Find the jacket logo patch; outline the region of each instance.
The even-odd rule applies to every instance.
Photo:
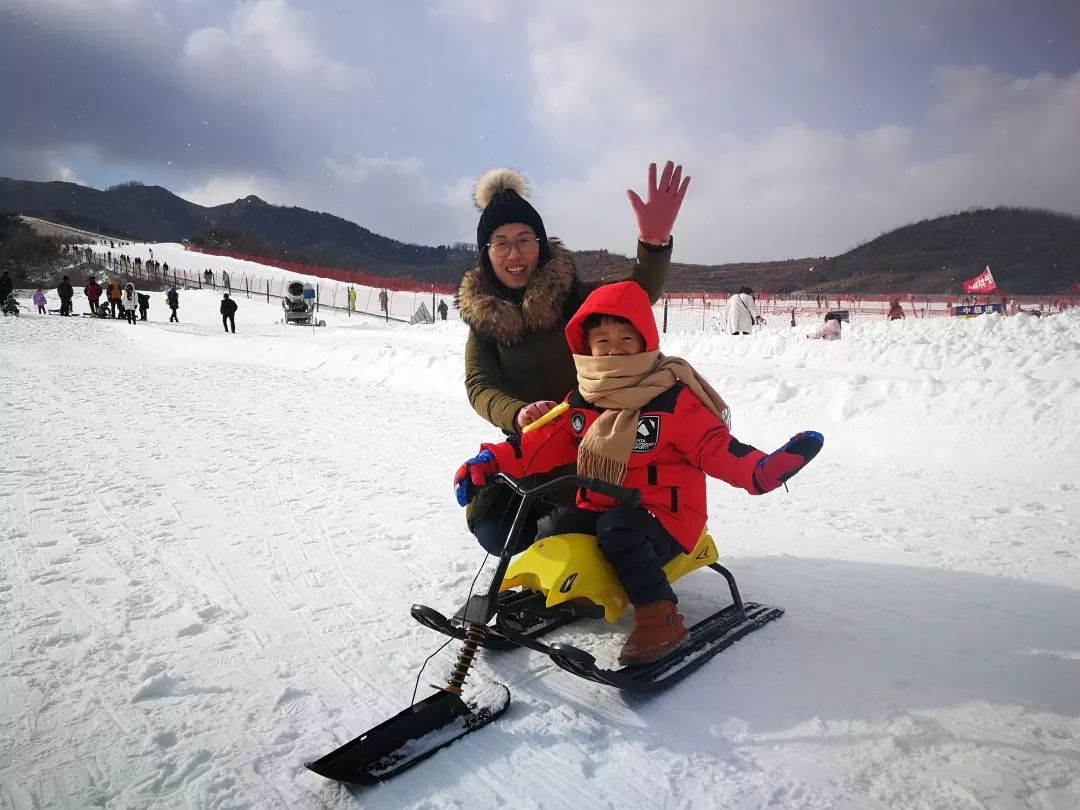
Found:
[[[560,592],[565,594],[569,592],[573,586],[574,582],[579,574],[573,573],[565,579],[560,588]]]
[[[633,448],[633,452],[647,452],[654,449],[658,441],[660,425],[660,415],[647,415],[640,417]]]
[[[571,418],[571,428],[576,433],[581,433],[585,426],[586,421],[586,417],[584,413],[580,411],[576,411]]]

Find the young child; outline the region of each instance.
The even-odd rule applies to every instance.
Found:
[[[655,661],[679,647],[688,636],[677,599],[661,567],[677,554],[692,551],[706,523],[706,474],[757,495],[774,490],[803,468],[821,449],[824,437],[814,432],[799,433],[777,451],[768,455],[735,439],[729,432],[729,412],[722,398],[682,359],[663,356],[658,350],[659,338],[647,293],[633,281],[604,285],[590,295],[564,330],[577,367],[578,387],[566,397],[570,410],[546,426],[498,444],[483,444],[481,453],[464,464],[455,474],[455,490],[463,506],[494,472],[502,471],[516,477],[543,472],[576,460],[579,475],[642,490],[641,506],[633,508],[592,492],[580,490],[574,507],[561,507],[542,520],[538,538],[571,531],[594,534],[634,607],[634,628],[619,656],[621,665]]]
[[[841,339],[841,325],[840,316],[834,312],[830,312],[825,315],[824,322],[819,328],[807,334],[806,337],[810,339],[837,340]]]
[[[37,288],[33,296],[33,302],[37,308],[38,314],[47,314],[46,305],[46,298],[42,288]]]

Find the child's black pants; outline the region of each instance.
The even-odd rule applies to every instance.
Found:
[[[600,551],[611,564],[631,603],[641,605],[663,600],[678,603],[677,598],[663,571],[663,565],[685,551],[656,518],[643,507],[620,506],[604,512],[596,512],[575,507],[560,507],[538,522],[537,538],[566,533],[595,534]]]

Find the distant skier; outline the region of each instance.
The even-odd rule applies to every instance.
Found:
[[[111,317],[115,318],[119,317],[118,310],[122,309],[121,305],[122,289],[119,283],[113,279],[109,279],[106,292],[111,311]]]
[[[65,275],[57,288],[57,293],[60,300],[60,314],[66,316],[71,315],[71,303],[74,293],[73,288],[69,281],[69,277]]]
[[[84,293],[87,298],[92,313],[96,312],[98,308],[98,301],[103,292],[101,287],[96,281],[94,277],[90,276],[87,284],[84,288]]]
[[[171,312],[169,322],[179,322],[178,319],[177,312],[179,304],[178,297],[178,293],[175,287],[172,287],[167,293],[166,300]]]
[[[889,320],[897,320],[906,318],[902,307],[898,299],[893,299],[890,303],[890,307],[887,316]]]
[[[125,317],[128,323],[134,325],[137,319],[137,309],[138,303],[137,294],[132,283],[128,282],[125,288],[121,304],[123,308]]]
[[[448,306],[445,299],[440,299],[439,306],[438,304],[437,310],[442,321],[446,321],[448,313]]]
[[[223,325],[226,332],[230,332],[230,325],[232,333],[235,333],[235,313],[238,308],[236,302],[231,299],[229,293],[224,293],[219,309],[222,316]]]
[[[222,277],[222,282],[223,286],[227,291],[231,293],[231,280],[228,272],[223,270]]]

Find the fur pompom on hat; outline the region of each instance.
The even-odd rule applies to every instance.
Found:
[[[539,240],[540,250],[539,264],[543,264],[550,256],[546,230],[540,215],[526,199],[530,188],[526,178],[515,170],[507,168],[494,168],[485,173],[478,179],[474,191],[474,203],[482,211],[477,230],[477,246],[483,269],[489,281],[498,284],[485,248],[495,230],[503,225],[511,223],[522,223],[531,227]]]
[[[511,190],[523,198],[528,197],[529,187],[526,178],[514,170],[507,168],[495,168],[488,171],[479,178],[474,188],[474,202],[481,212],[489,206],[496,194]]]

